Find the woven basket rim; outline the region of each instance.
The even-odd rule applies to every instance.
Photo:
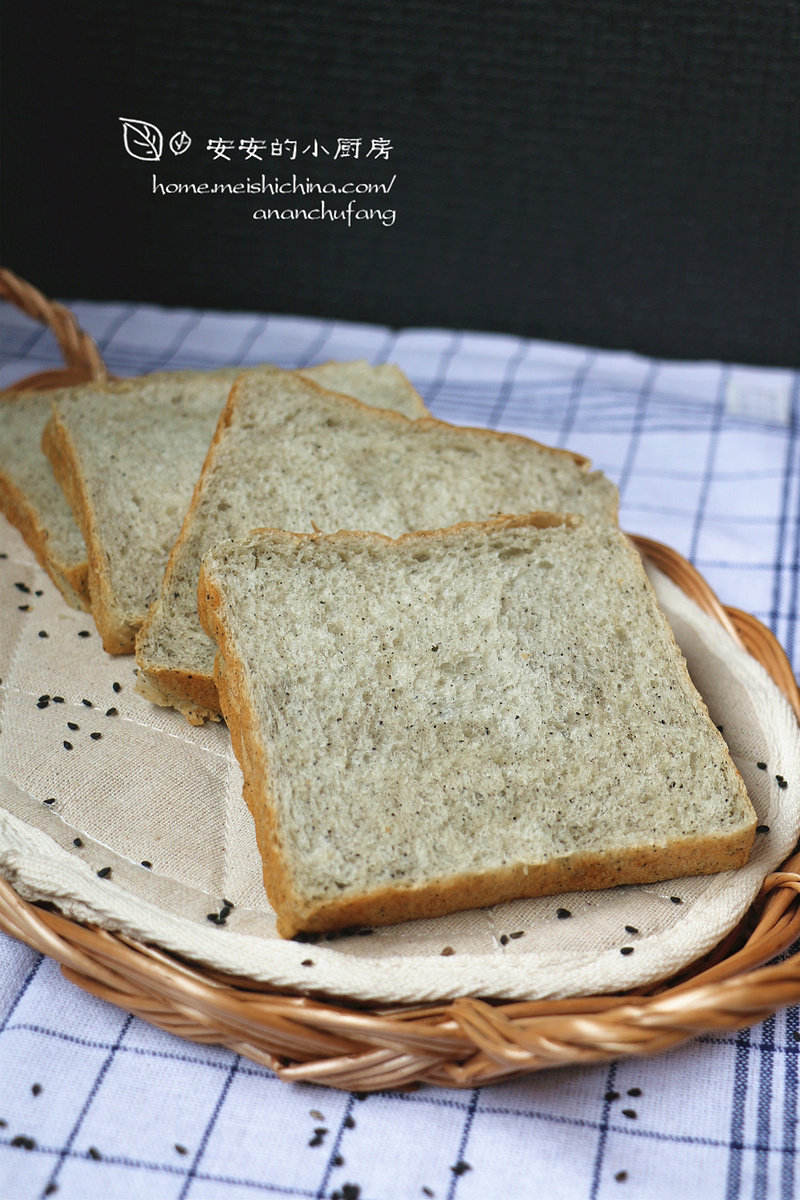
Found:
[[[60,962],[64,975],[83,989],[187,1040],[220,1044],[272,1069],[280,1078],[363,1092],[401,1088],[423,1083],[446,1087],[479,1087],[546,1068],[658,1053],[704,1033],[733,1030],[760,1020],[800,998],[800,952],[774,965],[762,966],[786,950],[800,935],[800,853],[793,852],[777,871],[770,873],[744,920],[710,953],[671,979],[629,993],[559,1000],[495,1002],[465,997],[437,1004],[386,1007],[289,992],[192,964],[154,946],[67,919],[52,909],[23,900],[5,880],[0,879],[0,929]],[[800,718],[800,692],[785,654],[772,633],[751,615],[722,605],[701,575],[679,553],[648,538],[630,537],[641,553],[667,574],[766,668]]]
[[[64,367],[37,373],[20,380],[4,389],[2,395],[10,395],[21,391],[46,390],[89,382],[104,383],[111,379],[99,349],[94,340],[80,325],[74,314],[65,306],[44,296],[39,290],[7,268],[0,266],[0,299],[8,302],[31,318],[47,326],[56,338],[65,361]]]
[[[800,935],[800,854],[796,850],[766,880],[744,920],[712,951],[673,978],[634,992],[560,1000],[492,1002],[466,997],[444,1003],[390,1008],[293,993],[197,966],[158,948],[66,918],[49,907],[25,901],[0,877],[0,929],[59,962],[65,977],[87,991],[189,1041],[219,1044],[273,1070],[280,1078],[363,1092],[405,1088],[422,1083],[450,1088],[484,1086],[546,1068],[660,1053],[703,1033],[734,1030],[766,1018],[783,1006],[800,1001],[800,952],[768,967],[762,965],[783,953]],[[752,615],[723,605],[697,570],[677,552],[651,539],[629,535],[641,554],[664,572],[766,668],[800,719],[800,692],[787,657],[773,634]],[[60,344],[67,367],[26,378],[4,391],[42,389],[110,378],[97,346],[70,312],[6,269],[0,267],[0,297],[50,327]]]

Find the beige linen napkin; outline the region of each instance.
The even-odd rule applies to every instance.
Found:
[[[650,575],[714,721],[721,725],[762,824],[749,865],[733,873],[511,903],[307,944],[278,939],[263,887],[251,819],[242,798],[240,772],[224,725],[189,726],[177,713],[154,707],[134,693],[134,659],[106,656],[89,616],[69,610],[14,530],[0,517],[0,818],[0,872],[25,898],[51,901],[67,914],[166,948],[192,960],[289,989],[301,989],[376,1002],[423,1002],[475,995],[512,999],[583,995],[626,989],[668,976],[711,948],[743,916],[767,874],[792,850],[800,831],[800,731],[789,706],[762,668],[661,574]],[[223,925],[211,920],[228,902],[233,906]]]

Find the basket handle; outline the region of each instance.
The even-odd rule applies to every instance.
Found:
[[[8,301],[27,315],[49,327],[59,343],[66,364],[64,368],[40,372],[18,381],[4,389],[4,394],[25,390],[44,390],[91,381],[106,382],[111,378],[95,341],[82,329],[73,313],[62,304],[48,299],[34,287],[6,268],[0,267],[0,298]]]

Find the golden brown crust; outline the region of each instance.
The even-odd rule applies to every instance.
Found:
[[[0,509],[11,523],[17,528],[39,563],[59,589],[67,602],[73,607],[87,612],[90,608],[87,561],[69,566],[57,560],[50,550],[48,530],[41,524],[36,511],[30,504],[26,495],[0,470]]]
[[[136,660],[140,670],[139,692],[164,707],[174,707],[185,714],[193,710],[199,719],[186,718],[192,723],[202,724],[200,713],[204,710],[215,720],[221,711],[214,679],[177,669],[164,667],[145,661],[141,648],[149,633],[159,601],[158,597],[151,605],[135,640]],[[211,468],[222,436],[232,420],[231,399],[238,386],[234,383],[228,401],[220,414],[203,466],[194,487],[192,496],[179,534],[168,558],[162,585],[162,593],[169,587],[179,551],[198,507],[207,471]]]
[[[357,896],[310,904],[284,888],[281,908],[277,909],[269,890],[274,865],[264,857],[264,876],[268,897],[278,913],[277,930],[282,937],[290,937],[299,932],[321,932],[358,925],[384,925],[417,918],[428,918],[466,909],[484,907],[516,899],[661,881],[680,877],[709,874],[735,869],[746,864],[755,834],[754,827],[728,835],[711,847],[700,837],[669,845],[639,846],[602,855],[572,855],[536,866],[516,865],[489,873],[476,873],[410,887],[385,887]],[[270,848],[268,829],[258,840],[263,856]]]
[[[155,667],[149,670],[146,674],[140,669],[136,687],[137,692],[151,702],[162,707],[171,707],[182,713],[192,725],[202,725],[205,720],[219,721],[221,713],[215,682],[209,683],[203,676],[194,681],[193,675],[184,672]],[[185,692],[192,689],[194,698],[188,698]]]
[[[270,784],[269,756],[261,738],[245,667],[227,627],[223,594],[203,565],[198,586],[198,604],[202,625],[219,646],[214,669],[220,703],[244,777],[243,795],[253,817],[267,895],[277,916],[277,932],[288,939],[299,932],[322,932],[357,925],[383,925],[501,903],[509,900],[665,880],[688,875],[711,874],[740,867],[747,862],[755,835],[756,815],[747,827],[710,842],[707,837],[689,837],[677,842],[623,847],[600,854],[578,853],[535,866],[520,863],[490,872],[479,872],[412,885],[383,886],[358,895],[309,903],[294,890],[281,845]],[[495,518],[485,522],[465,522],[450,529],[404,534],[397,542],[438,540],[453,532],[481,527],[488,533],[527,526],[546,528],[561,524],[577,529],[583,522],[580,517],[539,513]],[[374,533],[300,534],[269,530],[276,540],[296,543],[320,540],[331,542],[354,540],[388,544],[393,539]],[[691,692],[697,695],[698,710],[712,725],[703,701],[692,685],[684,661],[684,668]],[[643,587],[651,587],[642,566]]]
[[[334,392],[338,399],[374,415],[379,414],[381,418],[412,425],[416,432],[422,433],[426,431],[443,430],[480,435],[485,440],[510,442],[532,446],[545,451],[555,458],[574,463],[587,474],[591,471],[591,460],[585,456],[567,449],[550,446],[520,434],[494,430],[483,427],[457,426],[434,417],[429,414],[413,419],[393,410],[377,410],[354,397]],[[237,380],[230,393],[226,408],[230,408],[235,404],[240,380]],[[311,378],[303,375],[303,382],[320,391],[330,394],[330,390],[323,387]]]
[[[300,927],[294,927],[287,933],[282,927],[285,913],[294,911],[298,903],[286,867],[268,781],[270,777],[267,754],[259,735],[254,706],[247,686],[243,664],[221,624],[219,630],[220,649],[215,658],[215,678],[223,714],[228,725],[234,751],[243,773],[243,796],[254,820],[257,844],[262,858],[264,885],[269,900],[278,918],[278,933],[290,938]],[[201,569],[200,586],[204,598],[202,608],[204,622],[208,620],[209,626],[218,625],[215,616],[223,605],[222,595]]]
[[[42,437],[42,449],[51,464],[55,477],[66,497],[86,543],[88,563],[88,584],[92,613],[106,653],[115,654],[133,653],[135,629],[115,615],[114,598],[108,575],[108,562],[102,553],[97,531],[97,523],[88,493],[77,450],[57,410],[53,414],[45,427]]]
[[[414,411],[413,416],[409,419],[416,419],[432,416],[419,393],[402,370],[394,364],[378,364],[385,366],[393,366],[402,378],[408,393],[411,398],[411,405]],[[313,366],[296,369],[293,373],[300,375],[305,379],[339,395],[350,396],[348,392],[336,392],[334,388],[320,383],[313,373],[316,368],[323,368],[339,366],[343,365],[342,360],[335,360],[331,359]],[[357,360],[359,364],[367,360]]]

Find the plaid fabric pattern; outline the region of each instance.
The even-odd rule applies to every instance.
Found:
[[[53,962],[0,935],[0,1197],[236,1199],[259,1195],[377,1200],[436,1197],[440,1200],[604,1200],[608,1197],[703,1200],[793,1200],[800,1192],[797,1140],[800,1024],[794,1007],[746,1031],[699,1039],[658,1058],[544,1072],[514,1083],[468,1092],[433,1089],[360,1097],[307,1085],[282,1085],[270,1072],[226,1051],[183,1042],[71,987]],[[726,603],[751,611],[774,630],[798,670],[798,606],[800,582],[800,454],[797,374],[714,363],[684,364],[500,336],[425,329],[403,331],[312,319],[78,303],[72,306],[115,374],[268,361],[291,368],[339,357],[396,362],[405,370],[437,418],[512,431],[585,453],[620,485],[622,528],[666,542],[691,559]],[[0,386],[61,361],[52,337],[14,310],[5,309]]]

